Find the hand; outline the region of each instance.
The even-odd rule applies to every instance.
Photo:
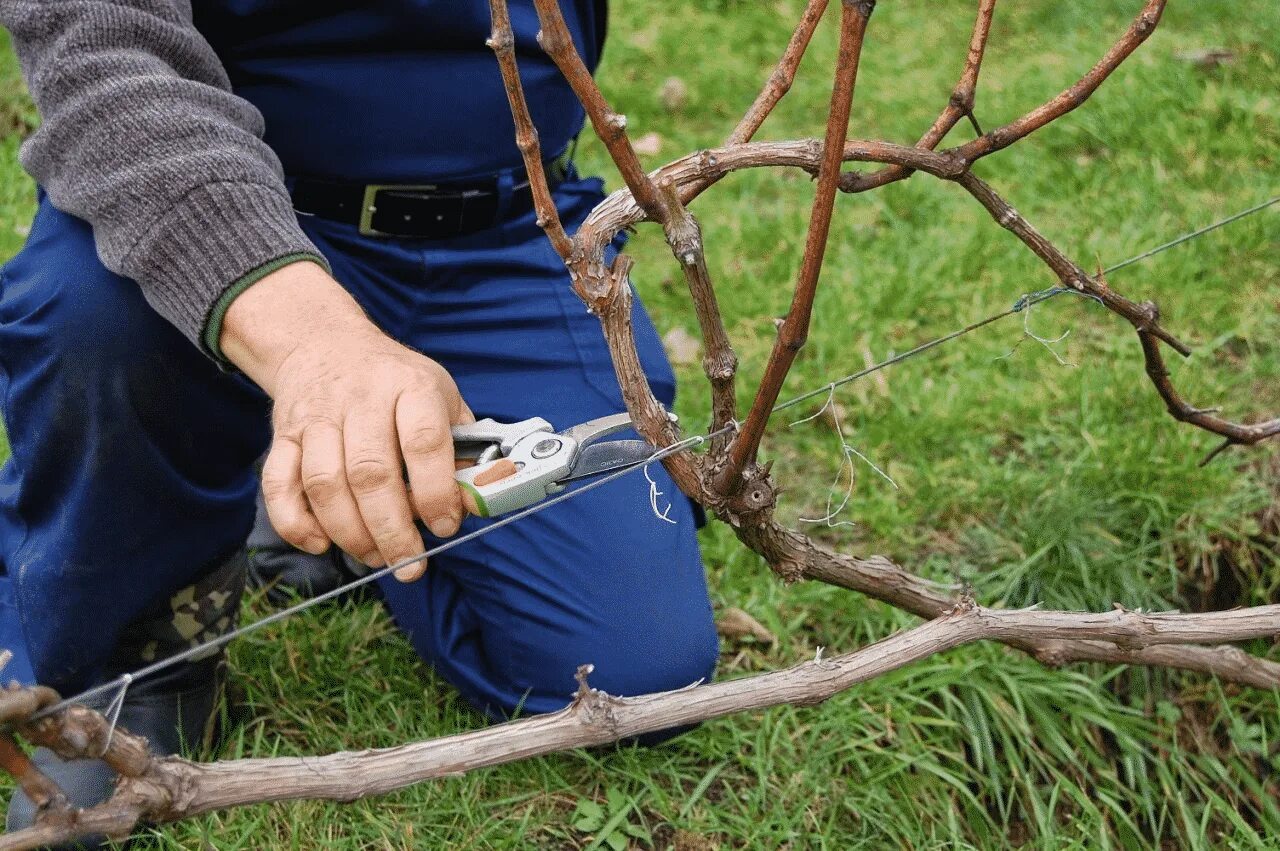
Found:
[[[226,315],[220,343],[223,353],[274,399],[274,441],[263,470],[263,493],[271,523],[287,542],[316,555],[333,543],[374,568],[395,563],[425,550],[413,516],[422,517],[435,536],[455,534],[465,511],[456,481],[450,425],[475,421],[450,376],[438,363],[392,340],[371,323],[345,290],[317,265],[306,261],[283,267],[236,297]],[[427,565],[420,561],[395,573],[402,582],[418,579]],[[407,490],[402,471],[408,470]]]

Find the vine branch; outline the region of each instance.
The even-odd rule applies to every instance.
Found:
[[[813,306],[826,249],[843,154],[843,142],[847,137],[852,102],[866,29],[875,4],[873,0],[842,0],[841,28],[837,63],[824,144],[818,171],[817,184],[802,261],[790,308],[778,329],[776,339],[747,419],[730,447],[726,465],[715,481],[718,489],[731,494],[743,485],[742,472],[755,457],[768,420],[797,354],[807,341]]]
[[[1280,631],[1280,605],[1209,614],[1147,613],[1118,609],[1103,613],[987,609],[963,599],[936,618],[855,651],[764,674],[635,697],[616,697],[589,687],[590,664],[580,667],[575,701],[559,712],[437,739],[383,749],[333,753],[325,756],[234,759],[201,764],[174,757],[150,757],[145,741],[117,728],[112,736],[117,750],[127,754],[116,790],[108,801],[91,809],[42,814],[36,826],[0,837],[0,851],[25,851],[95,833],[124,837],[140,823],[160,824],[248,804],[313,799],[348,802],[426,781],[569,749],[603,745],[621,739],[781,705],[814,706],[847,689],[929,657],[975,641],[1054,642],[1080,636],[1101,637],[1134,651],[1175,646],[1239,641],[1272,636]],[[19,718],[10,719],[28,740],[51,747],[69,758],[96,756],[107,721],[86,707],[73,707],[25,726]],[[1280,686],[1280,665],[1270,671],[1269,686]],[[1213,652],[1231,654],[1235,648],[1217,648]]]
[[[727,144],[734,145],[750,141],[779,102],[792,87],[798,68],[816,29],[829,4],[829,0],[810,0],[796,27],[784,53],[764,87],[728,139]]]
[[[515,54],[515,40],[506,3],[501,0],[490,0],[492,32],[487,44],[495,52],[516,130],[516,142],[526,169],[537,216],[537,223],[546,233],[555,251],[565,262],[569,260],[572,246],[558,215],[547,179],[537,130],[533,123],[523,90]]]
[[[915,145],[924,150],[934,150],[962,118],[968,118],[977,133],[982,134],[974,113],[978,79],[990,32],[997,0],[980,0],[979,6],[963,72],[952,92],[947,105],[932,125]],[[852,193],[870,190],[910,176],[911,169],[901,165],[889,165],[871,174],[852,172],[842,175],[840,187],[842,191]]]

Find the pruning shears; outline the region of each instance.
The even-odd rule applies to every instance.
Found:
[[[645,441],[630,439],[603,441],[605,437],[629,429],[632,424],[629,414],[621,413],[589,421],[558,432],[543,418],[532,418],[513,423],[503,423],[490,418],[451,428],[456,460],[475,461],[474,465],[456,471],[455,477],[464,494],[464,502],[470,512],[482,517],[491,517],[522,509],[563,490],[571,482],[642,463],[650,458],[656,450]]]

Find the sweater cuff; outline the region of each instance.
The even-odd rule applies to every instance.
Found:
[[[234,366],[223,355],[220,348],[220,339],[226,313],[234,300],[251,286],[279,269],[297,262],[307,261],[316,263],[329,272],[328,262],[321,255],[314,253],[300,252],[287,255],[268,262],[243,276],[229,286],[212,306],[202,332],[203,349],[225,370],[233,370]]]
[[[224,301],[229,287],[245,288],[269,272],[252,276],[272,263],[287,259],[309,259],[329,268],[322,255],[302,231],[284,187],[249,183],[223,182],[199,186],[171,208],[135,246],[124,263],[127,274],[137,280],[150,304],[195,344],[214,354],[216,347],[205,347],[206,331],[216,306]]]

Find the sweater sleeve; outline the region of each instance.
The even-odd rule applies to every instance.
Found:
[[[10,32],[29,88],[42,117],[42,126],[22,145],[22,165],[44,187],[54,205],[91,223],[99,256],[109,269],[137,281],[149,303],[197,345],[207,341],[206,326],[226,304],[224,294],[285,258],[300,257],[325,261],[298,225],[278,158],[262,140],[264,120],[255,107],[232,93],[229,80],[214,51],[193,25],[189,0],[0,0],[0,21]]]

